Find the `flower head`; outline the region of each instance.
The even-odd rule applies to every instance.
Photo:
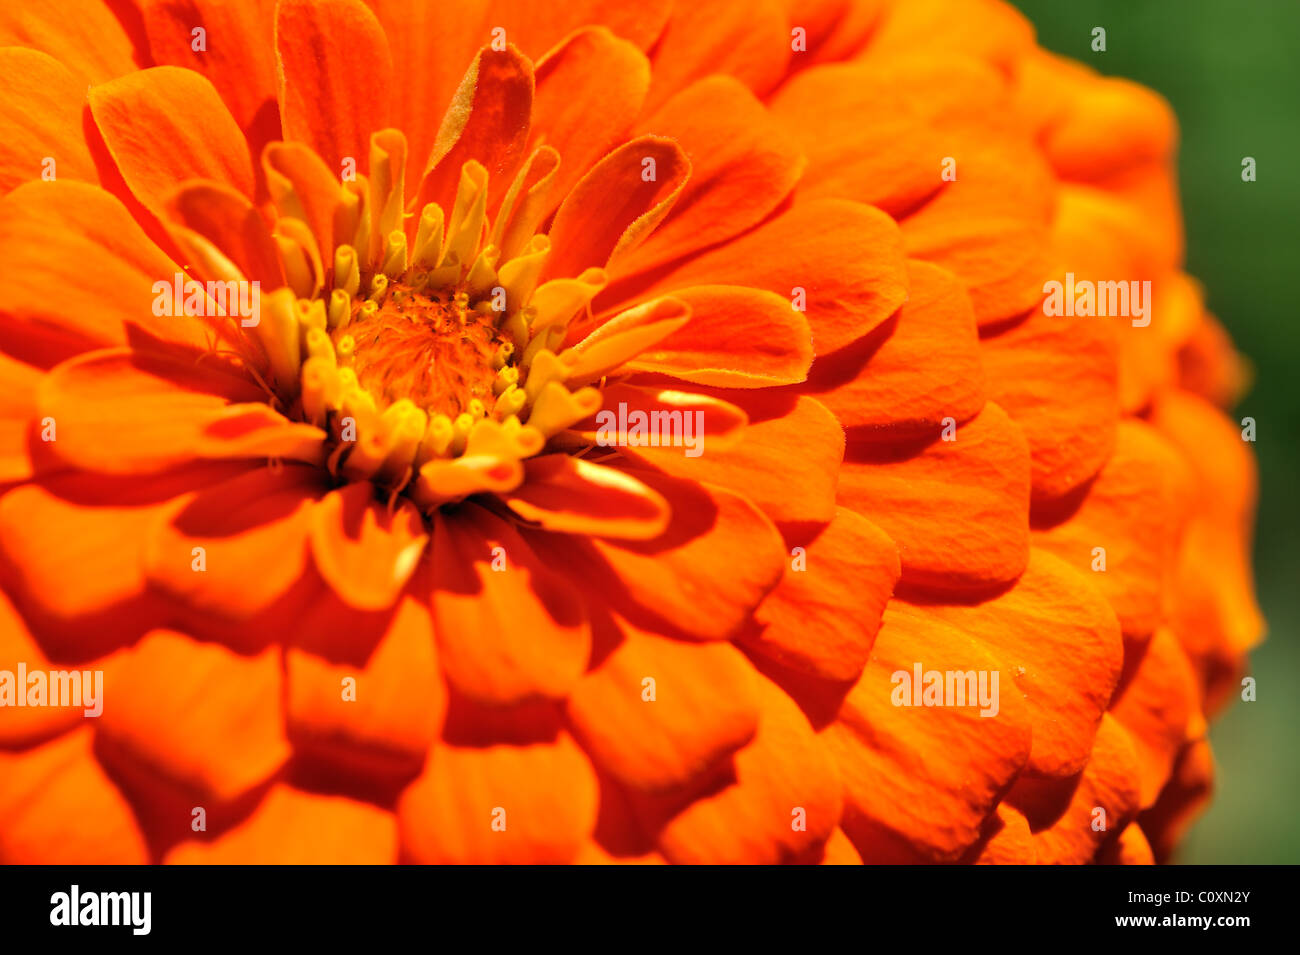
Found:
[[[4,413],[0,469],[0,665],[103,671],[103,716],[88,726],[73,706],[0,710],[0,856],[7,861],[675,861],[1140,861],[1167,851],[1207,780],[1204,712],[1221,701],[1259,629],[1246,562],[1253,466],[1220,411],[1241,385],[1236,358],[1179,265],[1179,228],[1171,183],[1172,121],[1158,98],[1039,53],[1024,22],[1001,4],[883,4],[598,3],[158,2],[125,19],[92,2],[73,18],[36,8],[0,17],[0,62],[17,143],[0,166]],[[1083,281],[1148,281],[1157,322],[1048,313],[1043,284],[1067,272]],[[972,674],[969,700],[928,702],[925,672]],[[1229,553],[1232,571],[1207,583],[1200,554]],[[1223,447],[1212,466],[1192,452],[1208,433]]]

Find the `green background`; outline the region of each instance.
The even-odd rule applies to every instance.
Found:
[[[1210,808],[1196,823],[1174,861],[1188,863],[1300,863],[1300,755],[1295,729],[1300,723],[1300,651],[1295,642],[1300,555],[1297,543],[1297,477],[1300,473],[1300,324],[1294,288],[1300,269],[1300,0],[1015,0],[1036,27],[1041,45],[1106,73],[1130,78],[1156,89],[1171,102],[1181,124],[1179,171],[1187,235],[1187,271],[1205,282],[1210,307],[1255,366],[1256,382],[1237,410],[1256,419],[1261,496],[1255,553],[1258,595],[1270,629],[1266,643],[1253,654],[1251,672],[1257,679],[1257,702],[1233,704],[1213,725],[1211,735],[1217,766],[1217,790]],[[1241,159],[1248,155],[1257,159],[1256,183],[1241,182]],[[1091,30],[1105,27],[1107,51],[1093,53]]]

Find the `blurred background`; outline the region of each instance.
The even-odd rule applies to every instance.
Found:
[[[1235,415],[1255,417],[1261,494],[1255,555],[1258,595],[1269,629],[1266,641],[1253,655],[1251,673],[1257,680],[1257,702],[1233,704],[1212,726],[1211,737],[1217,764],[1217,793],[1173,861],[1184,863],[1300,863],[1300,648],[1295,637],[1300,619],[1300,520],[1300,317],[1295,288],[1300,265],[1300,0],[1013,0],[1037,28],[1040,45],[1106,73],[1128,77],[1155,89],[1169,99],[1182,125],[1179,167],[1187,236],[1186,270],[1205,284],[1208,304],[1255,367],[1256,381]],[[1241,182],[1241,159],[1249,155],[1257,159],[1257,182]],[[1107,52],[1093,53],[1091,30],[1106,28]]]

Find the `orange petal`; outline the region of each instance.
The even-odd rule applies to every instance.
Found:
[[[553,743],[475,748],[435,745],[429,755],[424,773],[400,797],[397,808],[402,856],[420,864],[563,864],[572,861],[594,828],[597,811],[597,783],[590,763],[569,735],[561,733]]]
[[[409,145],[405,178],[407,183],[418,183],[424,171],[440,124],[461,80],[482,44],[492,37],[489,22],[496,24],[499,20],[489,20],[490,9],[487,3],[447,3],[442,0],[367,0],[386,34],[394,69],[392,89],[393,125],[404,132]]]
[[[428,539],[424,519],[414,504],[400,497],[395,510],[375,499],[376,490],[367,482],[350,484],[330,492],[312,510],[310,525],[310,542],[317,569],[338,595],[353,608],[364,610],[380,610],[391,606],[414,572]]]
[[[747,646],[785,665],[837,683],[856,680],[869,657],[882,614],[901,572],[897,547],[883,531],[853,511],[839,507],[833,520],[806,547],[796,548],[788,562],[780,585],[764,601],[754,615],[761,628],[744,640]]]
[[[691,320],[624,364],[624,370],[666,374],[683,381],[720,387],[757,388],[803,382],[814,357],[808,321],[792,308],[788,299],[766,291],[741,286],[711,285],[676,289],[669,300],[686,304]]]
[[[173,511],[169,519],[157,526],[145,552],[147,574],[154,584],[199,609],[230,619],[244,619],[266,608],[290,589],[305,570],[314,501],[322,494],[322,473],[313,468],[282,464],[278,469],[262,468],[221,483],[193,495]]]
[[[11,489],[0,500],[0,548],[13,566],[19,591],[25,596],[27,606],[43,616],[65,621],[123,609],[144,595],[148,585],[143,568],[144,540],[169,505],[168,498],[146,503],[87,503],[83,494],[95,484],[81,476],[70,481],[55,479],[47,486],[31,484]],[[69,567],[79,568],[80,573],[68,574]]]
[[[335,235],[337,214],[342,193],[339,182],[324,161],[307,145],[297,142],[272,142],[264,149],[261,160],[271,196],[281,217],[291,217],[299,220],[307,226],[316,243],[316,252],[323,254],[326,261],[335,245],[352,242],[352,236]]]
[[[1235,658],[1258,643],[1265,627],[1256,602],[1251,560],[1258,481],[1256,464],[1239,425],[1202,399],[1174,391],[1163,395],[1152,412],[1151,423],[1179,449],[1195,477],[1197,489],[1179,558],[1173,607],[1173,627],[1192,658],[1207,663],[1215,657]]]
[[[1090,317],[1047,316],[1035,309],[1026,320],[981,341],[981,354],[988,379],[990,395],[1023,430],[1030,447],[1032,464],[1032,492],[1035,499],[1058,497],[1070,492],[1097,473],[1113,451],[1120,411],[1118,397],[1118,353],[1114,327],[1108,322]],[[1067,433],[1071,440],[1060,440]]]
[[[145,766],[193,796],[227,804],[275,775],[290,754],[281,716],[282,675],[280,650],[274,647],[251,659],[214,644],[201,644],[188,637],[171,631],[154,631],[141,640],[127,657],[108,674],[100,731],[117,753]]]
[[[986,820],[985,831],[980,841],[972,851],[974,858],[967,857],[975,864],[986,865],[1015,865],[1034,864],[1037,860],[1035,847],[1026,818],[1019,812],[1004,802],[998,805],[996,812]]]
[[[262,282],[262,290],[269,292],[285,285],[284,270],[277,247],[261,215],[248,199],[230,187],[210,182],[186,182],[171,194],[166,203],[167,219],[196,233],[209,241],[237,266],[248,280]]]
[[[433,545],[432,604],[442,666],[449,682],[466,696],[482,702],[503,704],[538,698],[561,698],[567,694],[586,668],[591,648],[591,634],[581,597],[562,576],[544,564],[512,525],[475,505],[465,505],[455,511],[437,514]]]
[[[772,97],[771,110],[788,129],[807,157],[808,166],[799,187],[799,200],[834,197],[857,200],[900,216],[943,187],[941,162],[946,153],[943,135],[902,89],[875,70],[856,64],[837,64],[814,67],[795,75]]]
[[[757,734],[751,742],[735,754],[732,776],[722,789],[697,799],[667,823],[657,837],[660,850],[670,861],[680,864],[769,864],[790,860],[827,841],[839,823],[843,804],[840,779],[832,759],[798,706],[776,685],[761,676],[758,681],[762,711]]]
[[[627,309],[598,325],[564,353],[570,384],[592,382],[620,368],[646,350],[652,348],[689,322],[690,310],[685,303],[675,298],[659,298]]]
[[[7,92],[0,109],[0,195],[23,182],[43,178],[47,158],[55,161],[53,172],[59,177],[98,183],[100,179],[86,141],[82,123],[85,98],[85,82],[65,66],[45,53],[20,47],[0,47],[0,81]]]
[[[0,46],[19,46],[33,48],[48,54],[93,84],[140,69],[143,46],[128,20],[120,19],[113,10],[114,5],[95,0],[69,0],[57,7],[41,5],[7,5],[0,9]]]
[[[1111,603],[1127,636],[1150,636],[1163,619],[1163,602],[1168,599],[1176,566],[1177,549],[1190,502],[1190,476],[1182,456],[1149,425],[1127,419],[1120,423],[1115,451],[1079,502],[1067,501],[1061,508],[1078,507],[1063,520],[1058,508],[1035,514],[1034,544],[1057,555],[1090,577]]]
[[[128,349],[109,349],[89,353],[61,364],[41,382],[40,413],[56,420],[57,438],[50,447],[62,459],[83,468],[116,474],[136,474],[162,470],[197,459],[274,457],[316,463],[323,458],[324,433],[308,424],[292,423],[261,401],[266,396],[252,383],[212,362],[197,364],[193,359],[134,352]]]
[[[1007,591],[976,605],[928,605],[915,607],[918,614],[932,616],[955,627],[978,642],[1001,662],[1005,678],[1014,678],[1015,689],[1025,698],[1033,735],[1028,771],[1061,778],[1081,772],[1088,759],[1098,725],[1119,677],[1124,653],[1118,623],[1108,603],[1087,578],[1049,554],[1033,549],[1027,569]]]
[[[593,417],[574,425],[574,429],[587,443],[597,443],[602,439],[620,446],[642,440],[636,429],[637,421],[626,417],[635,411],[645,412],[649,421],[657,414],[703,415],[690,419],[700,425],[693,430],[703,443],[726,445],[734,442],[748,421],[747,415],[735,405],[710,396],[625,383],[606,384],[601,391],[603,402],[601,411],[614,413],[615,419]],[[620,405],[626,409],[626,414],[619,418]]]
[[[757,689],[752,667],[741,653],[726,643],[693,643],[669,638],[621,620],[614,624],[621,633],[621,643],[577,684],[568,698],[567,714],[574,733],[598,766],[623,784],[639,790],[663,790],[688,783],[753,737],[759,720]]]
[[[579,275],[585,268],[609,266],[640,244],[670,211],[684,187],[692,169],[685,152],[676,142],[661,137],[641,136],[610,152],[583,177],[561,204],[549,232],[552,248],[543,277]]]
[[[938,267],[913,259],[906,264],[911,293],[893,318],[853,345],[831,356],[818,356],[810,376],[809,389],[836,414],[853,439],[884,440],[911,435],[932,434],[941,429],[945,416],[962,424],[977,415],[986,402],[985,374],[974,316],[967,293],[954,276]]]
[[[910,679],[917,664],[925,671],[986,671],[988,688],[1001,663],[963,633],[931,616],[917,616],[893,603],[886,609],[869,664],[841,705],[837,719],[821,732],[845,781],[845,829],[868,863],[883,861],[955,861],[980,838],[983,822],[1029,757],[1031,733],[1025,704],[999,674],[998,713],[983,718],[980,706],[902,706],[894,703],[909,687],[892,676],[902,670]]]
[[[77,698],[69,705],[63,705],[51,695],[43,706],[17,706],[10,702],[0,708],[0,750],[26,748],[77,727],[86,717],[86,706]],[[27,694],[27,685],[16,677],[20,663],[29,673],[60,668],[49,662],[40,646],[33,638],[26,624],[6,593],[0,590],[0,671],[13,675],[15,693],[20,696]],[[75,668],[83,671],[101,669],[103,664],[97,661]],[[4,504],[0,500],[0,511],[7,529],[9,515],[5,513]]]
[[[142,0],[140,5],[152,57],[156,64],[168,64],[193,70],[209,78],[252,145],[255,156],[266,141],[280,138],[280,122],[276,105],[277,87],[275,49],[267,40],[273,36],[275,3],[270,0],[253,0],[235,5],[217,0]],[[194,29],[201,25],[206,32],[202,50],[195,50]]]
[[[166,197],[182,182],[189,179],[207,179],[226,185],[251,198],[255,190],[255,172],[243,135],[211,82],[198,72],[171,66],[161,66],[138,72],[91,88],[88,97],[91,113],[118,168],[135,197],[156,216],[163,217]]]
[[[536,61],[571,32],[587,25],[603,25],[643,50],[648,50],[661,34],[669,15],[671,4],[665,0],[648,0],[635,4],[611,3],[606,0],[573,0],[557,6],[540,7],[532,0],[494,0],[491,4],[491,22],[504,24],[507,39]]]
[[[727,398],[748,413],[750,421],[735,446],[713,449],[696,458],[687,457],[678,448],[628,447],[623,452],[673,476],[718,484],[743,495],[779,524],[826,523],[834,516],[836,475],[844,452],[843,430],[832,414],[813,398],[767,395],[758,390],[727,394]],[[791,495],[791,488],[799,488],[799,495]]]
[[[986,326],[1021,314],[1040,304],[1043,284],[1051,272],[1047,250],[1048,235],[1046,227],[1006,215],[973,215],[965,210],[936,205],[933,214],[913,214],[902,223],[905,247],[909,255],[940,265],[957,275],[968,290],[980,326]]]
[[[649,270],[728,239],[761,222],[782,202],[797,182],[805,164],[802,153],[749,90],[734,77],[714,75],[697,82],[678,93],[650,117],[638,123],[638,132],[675,138],[687,154],[693,172],[671,215],[619,270],[623,274]]]
[[[0,750],[0,862],[7,865],[138,865],[148,863],[148,851],[129,803],[93,756],[93,729],[86,727],[32,749],[15,752]]]
[[[628,473],[563,454],[553,454],[529,459],[525,462],[526,480],[516,491],[499,495],[516,515],[547,530],[635,540],[647,540],[663,534],[671,516],[667,502],[661,496]]]
[[[1065,114],[1047,132],[1043,147],[1062,178],[1084,181],[1093,181],[1139,164],[1167,159],[1173,152],[1177,137],[1177,121],[1169,104],[1156,92],[1135,82],[1118,77],[1096,77],[1089,82],[1079,84]]]
[[[668,22],[653,52],[653,81],[647,107],[652,109],[694,80],[712,73],[733,75],[760,96],[775,87],[785,73],[790,57],[790,34],[785,11],[778,0],[759,0],[742,6],[723,0],[700,0],[689,4],[674,4]]]
[[[427,160],[424,178],[420,185],[416,208],[435,201],[446,211],[452,210],[465,162],[474,160],[487,169],[489,185],[496,197],[503,196],[524,153],[528,138],[535,83],[531,62],[511,46],[499,51],[489,46],[481,49],[465,74],[444,119]]]
[[[1213,787],[1214,773],[1214,761],[1208,741],[1201,738],[1186,745],[1175,764],[1172,776],[1154,807],[1141,815],[1140,824],[1157,860],[1165,861],[1173,849],[1180,841],[1187,828],[1204,807]]]
[[[397,861],[397,826],[393,814],[370,804],[340,796],[307,793],[278,782],[267,793],[250,817],[210,842],[187,841],[172,848],[164,858],[164,864],[197,865],[386,865]]]
[[[1020,782],[1007,798],[1029,817],[1039,864],[1084,864],[1090,862],[1112,833],[1122,831],[1134,817],[1138,808],[1138,762],[1130,736],[1108,713],[1101,720],[1088,766],[1076,781],[1047,784],[1042,793],[1033,791],[1034,780]],[[1039,801],[1054,808],[1045,814]]]
[[[311,753],[355,770],[358,765],[369,774],[388,766],[407,771],[418,768],[441,727],[447,703],[436,654],[430,611],[424,603],[408,595],[391,612],[381,615],[344,614],[347,628],[301,626],[285,652],[286,676],[285,708],[288,733],[297,751]]]
[[[552,187],[556,202],[568,194],[585,173],[630,131],[650,85],[650,63],[636,45],[599,26],[588,26],[574,32],[536,64],[536,97],[533,104],[529,152],[545,143],[560,151],[561,167]]]
[[[1140,784],[1141,808],[1148,809],[1154,804],[1167,780],[1188,736],[1189,723],[1198,712],[1198,689],[1193,672],[1186,656],[1172,632],[1161,628],[1149,641],[1143,654],[1110,710],[1111,714],[1130,734],[1137,754]]]
[[[1153,850],[1137,822],[1128,825],[1115,840],[1106,844],[1096,860],[1098,864],[1129,865],[1154,865]]]
[[[722,283],[764,289],[784,298],[788,309],[802,306],[812,330],[813,344],[820,357],[851,343],[877,328],[907,299],[908,283],[899,230],[890,218],[878,210],[856,203],[830,199],[800,204],[745,235],[694,256],[657,279],[643,295],[663,295],[674,289]]]
[[[975,55],[1009,73],[1017,62],[1034,47],[1034,29],[1028,19],[1014,7],[992,0],[977,0],[956,8],[942,3],[898,3],[890,5],[873,32],[869,49],[872,54],[885,56],[922,48],[937,55]]]
[[[0,201],[0,259],[6,263],[6,281],[0,285],[0,310],[35,332],[47,331],[82,345],[148,344],[152,341],[180,342],[207,351],[213,330],[206,319],[154,316],[154,282],[169,281],[181,270],[142,230],[118,199],[94,185],[63,180],[52,182],[33,182],[17,188]]]
[[[990,402],[975,419],[955,429],[953,440],[934,440],[922,446],[890,447],[854,446],[840,473],[839,500],[845,506],[869,516],[900,546],[903,581],[943,590],[963,590],[1011,582],[1025,569],[1029,554],[1029,453],[1023,435],[1002,409]]]
[[[646,542],[592,540],[589,544],[599,559],[582,566],[584,577],[602,582],[600,590],[610,596],[620,594],[668,624],[683,625],[687,635],[703,639],[724,639],[733,634],[780,578],[783,547],[779,533],[759,510],[739,495],[718,488],[635,469],[632,473],[668,501],[673,519],[663,536]],[[744,562],[735,562],[735,554],[746,554]]]
[[[832,833],[823,847],[823,853],[819,865],[863,865],[861,856],[841,828],[837,828]]]
[[[344,159],[355,159],[357,173],[367,170],[370,134],[387,126],[393,66],[385,35],[377,19],[360,0],[281,0],[277,6],[275,35],[280,83],[278,98],[285,139],[306,143],[321,157],[334,175],[342,176]]]

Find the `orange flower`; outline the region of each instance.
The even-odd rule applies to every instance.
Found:
[[[1260,630],[1247,565],[1253,463],[1221,412],[1242,381],[1231,348],[1183,274],[1170,165],[1173,119],[1152,95],[1040,54],[1021,18],[999,4],[820,2],[577,3],[143,0],[135,17],[86,0],[56,15],[43,7],[0,12],[0,72],[15,91],[0,112],[3,424],[0,434],[0,670],[103,672],[102,717],[85,724],[78,705],[0,707],[0,858],[10,862],[1143,861],[1167,853],[1209,781],[1204,712],[1224,699]],[[1084,280],[1151,280],[1154,323],[1043,314],[1044,281],[1068,271]],[[900,706],[899,673],[979,671],[986,705]],[[645,421],[675,429],[664,442],[639,440]],[[1210,550],[1231,569],[1205,580]]]

